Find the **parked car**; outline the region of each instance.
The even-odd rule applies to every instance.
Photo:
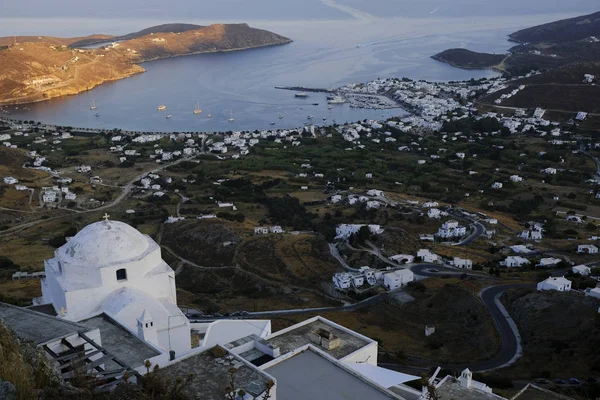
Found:
[[[535,380],[535,383],[538,384],[548,384],[552,383],[547,379],[543,378],[539,378]]]
[[[429,272],[435,273],[439,272],[439,269],[433,268],[434,269],[430,269]]]
[[[566,381],[562,379],[555,379],[554,383],[559,384],[566,384]]]
[[[580,385],[581,383],[578,379],[574,378],[569,378],[569,384],[576,385]]]

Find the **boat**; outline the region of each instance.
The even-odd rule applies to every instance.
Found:
[[[271,122],[270,124],[271,126],[275,125],[275,122]]]
[[[94,117],[98,117],[101,115],[98,113],[93,114],[96,116]]]
[[[284,117],[284,115],[283,114],[279,114],[279,119],[283,119]]]
[[[207,116],[207,118],[211,118],[213,116],[209,113]]]
[[[313,118],[313,116],[309,115],[308,114],[307,119],[312,120]]]
[[[161,105],[159,106],[158,107],[158,111],[161,111],[166,110],[166,106],[165,105]]]
[[[233,113],[231,110],[231,115],[229,119],[228,120],[229,122],[233,122],[235,119],[233,115]]]
[[[93,100],[90,107],[90,110],[95,110],[98,108],[95,106],[95,102]]]
[[[345,99],[340,96],[336,96],[327,102],[330,104],[343,104],[347,101]]]
[[[297,93],[296,92],[295,97],[300,98],[307,98],[309,97],[308,93],[303,92],[301,93]]]
[[[326,108],[331,109],[334,107],[330,105]]]
[[[198,102],[194,111],[194,114],[200,114],[202,111],[199,106],[199,102]]]
[[[318,103],[314,103],[311,105],[317,106],[320,104]]]
[[[170,114],[166,115],[166,119],[170,119],[172,116],[173,115]]]

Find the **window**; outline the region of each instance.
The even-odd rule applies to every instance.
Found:
[[[127,280],[127,276],[126,269],[120,269],[116,271],[116,275],[117,281],[120,281]]]

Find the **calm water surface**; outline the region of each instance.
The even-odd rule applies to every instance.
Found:
[[[157,24],[176,21],[204,24],[219,22],[247,22],[252,26],[270,30],[293,39],[293,44],[238,52],[200,55],[161,60],[143,64],[147,72],[124,80],[102,85],[91,91],[74,96],[31,105],[31,111],[13,110],[12,116],[64,125],[151,131],[214,131],[264,129],[272,126],[291,128],[303,125],[311,114],[315,123],[354,121],[403,114],[402,110],[360,110],[344,105],[328,110],[324,95],[314,94],[307,100],[294,98],[294,92],[274,89],[274,85],[334,88],[347,83],[367,81],[379,77],[406,77],[431,80],[457,80],[494,76],[492,71],[466,71],[453,68],[430,59],[431,55],[448,48],[463,47],[481,51],[503,52],[512,46],[506,39],[507,34],[521,28],[594,11],[597,0],[545,1],[543,8],[537,0],[509,0],[502,2],[482,0],[355,0],[335,1],[245,0],[191,1],[128,0],[125,8],[122,1],[105,0],[101,9],[85,2],[71,0],[31,1],[3,4],[3,16],[0,20],[0,35],[22,34],[68,36],[96,33],[122,34]],[[89,110],[90,101],[95,101],[99,117]],[[200,102],[201,114],[193,115],[196,102]],[[156,111],[159,104],[167,105],[167,112]],[[226,121],[233,113],[235,122]],[[59,15],[56,10],[69,10]]]

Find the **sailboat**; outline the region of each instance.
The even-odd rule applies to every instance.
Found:
[[[284,115],[280,113],[279,115],[279,119],[283,119]]]
[[[170,119],[172,116],[173,115],[169,114],[166,116],[166,119]]]
[[[95,106],[95,102],[93,100],[90,107],[90,110],[94,110],[98,108]]]
[[[213,116],[209,113],[207,116],[207,118],[211,118]]]
[[[231,110],[231,115],[229,119],[228,120],[229,122],[233,122],[235,119],[233,115],[233,113]]]
[[[199,102],[198,102],[194,111],[194,114],[200,114],[202,111],[199,106]]]

